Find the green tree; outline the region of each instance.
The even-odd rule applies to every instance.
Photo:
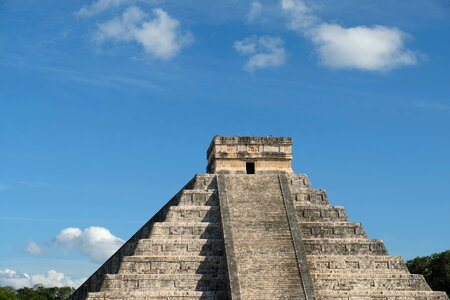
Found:
[[[70,287],[58,287],[60,288],[55,288],[57,289],[56,292],[57,297],[59,297],[58,299],[64,300],[68,298],[75,290],[74,288]]]
[[[19,300],[19,299],[14,288],[8,286],[6,287],[0,287],[0,300]]]
[[[71,287],[52,287],[48,288],[41,285],[37,285],[32,288],[25,287],[16,290],[12,287],[0,287],[0,300],[65,300],[72,294],[75,289]]]
[[[433,254],[429,256],[421,257],[417,257],[413,259],[406,262],[408,268],[411,273],[420,274],[424,275],[425,278],[433,290],[444,291],[450,296],[450,250],[440,253]]]
[[[17,290],[17,294],[18,294],[20,300],[48,300],[45,296],[41,295],[40,294],[37,290],[38,289],[25,287]]]

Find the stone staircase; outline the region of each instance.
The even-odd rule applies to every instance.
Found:
[[[297,259],[278,175],[222,175],[218,180],[223,186],[223,190],[219,184],[219,193],[221,203],[226,202],[229,208],[228,216],[224,230],[229,229],[232,235],[227,238],[234,243],[233,254],[227,252],[227,260],[235,262],[236,268],[228,271],[236,273],[239,283],[230,288],[239,295],[233,298],[248,300],[252,299],[265,300],[279,299],[300,300],[305,299]]]
[[[313,281],[317,300],[367,300],[371,299],[384,300],[448,300],[445,293],[432,291],[422,275],[410,274],[401,257],[389,255],[381,240],[369,239],[360,223],[349,222],[343,207],[331,206],[324,190],[313,189],[306,175],[289,175],[289,182],[292,196],[305,247],[309,267]]]
[[[147,300],[151,299],[166,300],[182,299],[191,300],[222,300],[229,299],[227,272],[219,205],[214,175],[196,175],[194,179],[151,220],[137,233],[138,237],[130,240],[102,267],[85,284],[87,293],[76,292],[70,299],[105,300]],[[115,264],[116,268],[112,273],[108,264]]]

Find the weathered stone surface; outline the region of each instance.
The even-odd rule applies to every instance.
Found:
[[[410,274],[402,258],[389,255],[382,241],[368,238],[361,223],[350,222],[344,208],[339,206],[331,206],[325,190],[313,188],[307,176],[291,174],[292,139],[267,137],[215,137],[207,153],[209,174],[197,175],[71,296],[70,300],[201,300],[276,300],[280,299],[325,300],[449,300],[445,293],[432,291],[421,275]],[[250,169],[245,165],[249,162],[253,164]],[[257,174],[244,174],[248,171]]]

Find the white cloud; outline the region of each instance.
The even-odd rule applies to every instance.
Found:
[[[32,254],[39,255],[41,255],[45,253],[44,248],[40,246],[34,242],[33,241],[29,241],[27,244],[26,251]]]
[[[263,36],[259,37],[253,36],[235,42],[234,45],[235,50],[242,55],[249,56],[248,60],[244,67],[244,70],[251,72],[255,71],[257,69],[279,66],[285,62],[286,56],[283,40],[278,37]]]
[[[132,2],[134,2],[131,0],[99,0],[95,1],[90,5],[82,7],[79,11],[76,12],[76,15],[82,17],[89,17],[102,12],[109,9],[118,7],[125,4]]]
[[[6,190],[9,189],[9,186],[5,184],[0,184],[0,191]]]
[[[316,46],[322,64],[328,67],[336,69],[356,69],[372,71],[377,71],[388,70],[405,65],[412,65],[418,62],[417,55],[412,51],[405,49],[404,43],[407,36],[402,32],[396,28],[390,28],[382,26],[367,27],[363,26],[348,28],[344,28],[339,25],[327,24],[322,24],[311,32],[310,36],[313,42]]]
[[[405,42],[409,36],[397,28],[386,27],[377,25],[372,27],[361,26],[346,28],[340,25],[325,23],[318,18],[304,0],[280,0],[281,8],[288,17],[288,28],[298,32],[311,40],[316,47],[316,51],[322,64],[327,67],[335,69],[356,69],[368,71],[384,71],[393,69],[402,66],[418,64],[418,54],[405,48]]]
[[[121,239],[113,235],[108,229],[101,227],[89,227],[83,230],[76,228],[67,228],[63,230],[54,238],[53,243],[55,245],[62,246],[68,249],[78,250],[83,255],[87,256],[93,262],[102,263],[118,250],[119,247],[123,245],[124,241]]]
[[[255,1],[251,3],[251,5],[249,13],[247,15],[247,20],[248,22],[252,22],[255,18],[261,14],[263,6],[260,2],[256,1]]]
[[[105,41],[110,40],[117,42],[136,42],[142,46],[147,53],[156,58],[167,60],[172,58],[178,54],[182,48],[193,42],[193,37],[191,33],[187,32],[182,33],[179,29],[180,25],[179,21],[171,17],[163,9],[153,9],[154,18],[150,20],[147,14],[137,7],[133,6],[127,9],[120,18],[116,18],[99,25],[97,31],[94,36],[95,40],[101,43]]]
[[[73,280],[69,277],[65,275],[54,270],[50,270],[45,274],[38,274],[30,275],[26,273],[19,273],[13,270],[5,269],[0,271],[0,286],[11,286],[17,288],[27,287],[31,287],[37,284],[41,284],[48,287],[54,287],[69,286],[77,288],[79,286],[87,279],[83,278],[77,280]]]

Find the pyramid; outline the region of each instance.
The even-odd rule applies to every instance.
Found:
[[[240,300],[280,299],[329,300],[448,300],[446,293],[432,291],[422,275],[410,274],[401,257],[389,255],[382,241],[368,238],[361,224],[348,221],[344,207],[331,206],[324,190],[314,189],[306,175],[293,173],[291,166],[292,156],[292,139],[285,137],[227,137],[215,136],[207,152],[207,174],[196,175],[152,218],[128,240],[125,244],[73,293],[69,300],[173,300],[177,299]]]

